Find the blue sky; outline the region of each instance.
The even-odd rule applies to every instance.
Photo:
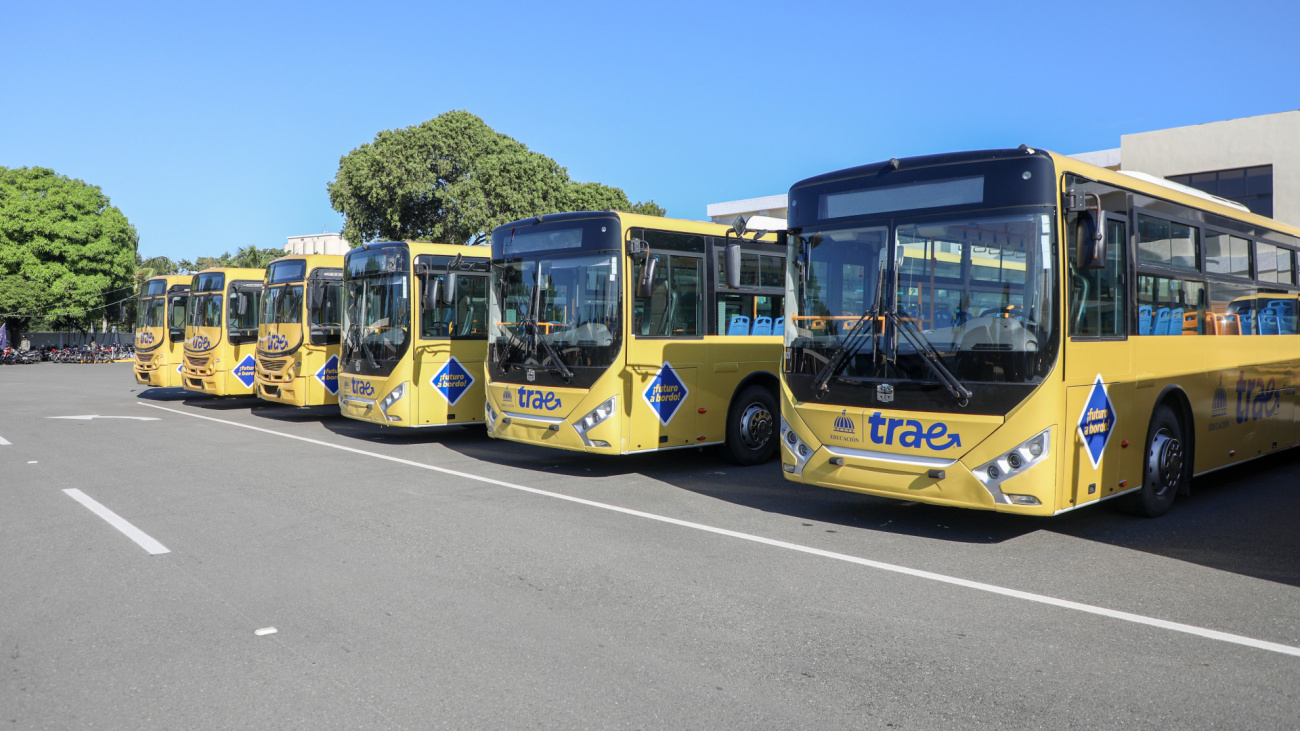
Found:
[[[571,177],[622,187],[633,200],[655,199],[674,217],[704,218],[706,203],[780,193],[802,177],[896,156],[1028,144],[1068,153],[1118,147],[1120,134],[1300,109],[1299,2],[1199,2],[983,3],[913,2],[404,3],[5,3],[0,63],[0,167],[41,166],[100,186],[139,229],[141,254],[186,258],[254,245],[281,247],[286,236],[341,228],[325,192],[341,156],[386,129],[415,125],[450,109],[465,109],[569,169]]]

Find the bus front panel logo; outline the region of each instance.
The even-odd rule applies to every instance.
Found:
[[[332,395],[337,395],[338,389],[339,360],[337,355],[331,355],[330,357],[316,373],[315,376],[329,392]]]
[[[373,385],[367,381],[353,379],[349,381],[349,389],[352,394],[366,397],[373,396],[375,392]]]
[[[1116,419],[1114,407],[1109,397],[1100,373],[1093,384],[1078,423],[1078,429],[1093,468],[1098,469],[1104,451],[1114,430]]]
[[[561,400],[552,392],[535,389],[521,388],[519,392],[519,408],[526,408],[551,411],[561,407]],[[510,393],[507,389],[504,401],[510,401]]]
[[[289,346],[287,338],[282,335],[277,333],[270,336],[268,340],[268,346],[267,350],[270,352],[279,352],[288,349]]]
[[[150,332],[145,331],[137,334],[137,346],[145,346],[152,345],[155,341],[155,336]]]
[[[208,338],[203,335],[197,335],[192,338],[191,348],[195,350],[206,350],[211,349],[212,345]]]
[[[668,362],[665,362],[650,382],[643,394],[645,400],[658,417],[662,425],[667,426],[684,403],[689,393],[686,386]]]
[[[247,388],[252,388],[255,378],[255,362],[252,355],[248,354],[235,366],[233,373],[238,380]]]
[[[449,405],[455,405],[468,391],[475,381],[473,375],[452,355],[441,369],[434,374],[431,380],[432,387],[445,398]]]

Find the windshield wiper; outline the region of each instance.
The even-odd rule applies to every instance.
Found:
[[[533,345],[531,355],[538,360],[539,364],[549,359],[554,365],[549,369],[557,372],[567,381],[573,378],[573,372],[564,364],[555,348],[540,331],[538,320],[540,316],[541,302],[544,293],[541,289],[541,283],[534,284],[530,296],[530,309],[529,316],[526,322],[531,334]],[[546,352],[546,358],[538,357],[539,342]]]
[[[882,257],[878,272],[873,306],[865,311],[851,327],[852,331],[849,336],[843,339],[839,348],[832,353],[826,364],[816,376],[813,383],[814,391],[820,398],[824,397],[828,390],[829,381],[841,372],[847,364],[850,357],[859,351],[863,340],[870,336],[872,340],[872,364],[876,364],[879,353],[880,339],[876,332],[876,318],[882,307],[883,287],[881,286],[886,270],[885,262]],[[864,333],[863,326],[868,318],[872,320],[870,329]]]
[[[867,337],[872,337],[874,346],[876,336],[875,317],[878,311],[875,306],[864,312],[849,328],[851,332],[842,340],[840,345],[831,355],[826,364],[817,374],[813,383],[813,391],[822,397],[828,389],[829,381],[841,372],[852,356],[856,354]],[[870,328],[863,328],[869,317],[872,321]],[[873,361],[875,351],[873,346]]]
[[[352,324],[349,330],[348,337],[351,342],[355,343],[354,348],[362,351],[368,363],[372,368],[377,370],[380,367],[373,357],[360,336],[361,328],[359,324]]]
[[[942,363],[939,355],[922,331],[911,320],[899,316],[897,312],[891,311],[885,315],[894,323],[895,329],[902,333],[915,350],[922,355],[925,361],[941,382],[962,407],[966,406],[972,394]]]
[[[534,326],[537,339],[546,349],[547,357],[554,365],[551,369],[557,371],[566,381],[571,380],[574,374],[569,368],[561,359],[558,352],[552,343],[539,333],[536,333],[536,324],[534,321]],[[544,363],[546,359],[542,359],[540,362]]]

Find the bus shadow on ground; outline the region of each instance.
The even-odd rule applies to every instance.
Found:
[[[144,400],[164,402],[179,402],[193,397],[195,395],[179,387],[164,388],[154,387],[146,387],[142,386],[143,390],[136,394],[136,398]]]

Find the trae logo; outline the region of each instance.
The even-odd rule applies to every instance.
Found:
[[[349,392],[355,395],[366,396],[374,396],[375,390],[371,382],[353,379],[349,381]]]
[[[190,348],[196,350],[207,350],[213,347],[209,339],[203,335],[196,335],[192,338]]]
[[[329,392],[332,395],[337,395],[338,389],[339,359],[337,355],[332,355],[315,374],[315,376]]]
[[[898,418],[887,418],[877,411],[867,418],[867,422],[870,426],[870,438],[875,444],[893,445],[896,434],[900,446],[910,448],[920,448],[924,446],[936,451],[942,451],[952,447],[961,447],[960,434],[948,432],[948,426],[942,422],[933,423],[927,429],[917,420]]]
[[[280,334],[276,333],[271,335],[268,340],[268,346],[267,350],[271,352],[277,352],[289,349],[289,344],[287,338]]]
[[[1270,418],[1276,414],[1280,408],[1280,392],[1273,377],[1266,381],[1262,378],[1245,378],[1244,371],[1240,371],[1236,387],[1236,420],[1239,424],[1244,422]]]
[[[145,346],[152,345],[155,341],[155,337],[153,333],[146,331],[137,333],[136,340],[137,346]]]
[[[526,388],[520,388],[519,393],[519,407],[552,411],[561,406],[561,400],[552,392]],[[505,400],[509,400],[509,391]]]

